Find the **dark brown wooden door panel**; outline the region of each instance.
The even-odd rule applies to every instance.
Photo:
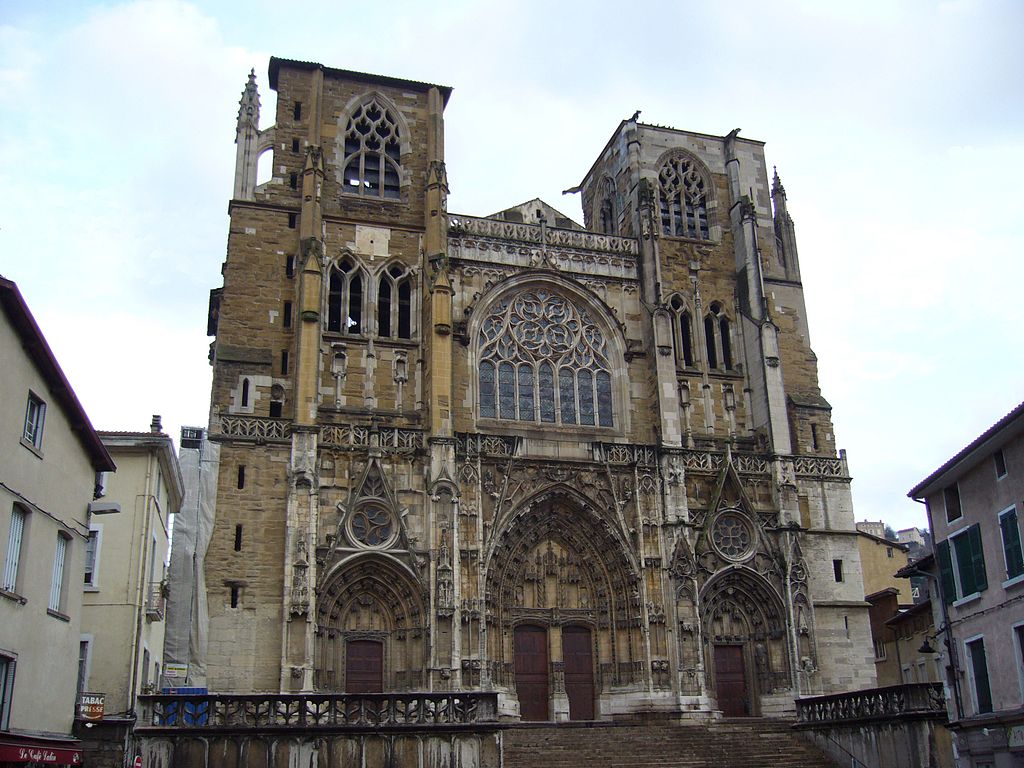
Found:
[[[595,692],[594,685],[593,651],[592,636],[589,628],[578,626],[567,626],[562,629],[562,650],[566,693],[569,701],[569,712],[570,720],[593,720]]]
[[[739,645],[718,645],[714,647],[714,659],[716,694],[718,704],[724,715],[730,717],[738,717],[750,715],[749,701],[743,652],[743,647]]]
[[[514,635],[514,647],[516,690],[520,705],[521,719],[525,721],[549,721],[549,696],[547,630],[541,627],[529,625],[516,627]]]
[[[350,693],[378,693],[383,691],[383,642],[368,640],[351,640],[346,643],[346,691]]]

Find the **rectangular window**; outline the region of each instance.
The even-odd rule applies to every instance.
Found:
[[[302,103],[299,101],[295,101],[293,107],[293,120],[300,120],[302,116]]]
[[[35,449],[41,449],[46,404],[42,399],[30,392],[28,396],[22,440]]]
[[[246,480],[245,475],[246,469],[245,465],[238,465],[237,474],[237,481],[236,483],[237,489],[244,489]]]
[[[11,522],[9,532],[8,542],[4,564],[2,588],[8,592],[16,592],[18,585],[18,576],[27,514],[21,507],[13,506],[12,511]]]
[[[298,138],[292,138],[292,152],[297,154],[300,150],[300,144]]]
[[[234,551],[241,551],[242,547],[243,526],[240,524],[236,524],[235,529],[234,547]]]
[[[58,534],[53,564],[51,587],[48,605],[49,611],[60,612],[63,604],[65,565],[68,546],[68,540],[64,535]]]
[[[887,558],[891,558],[890,559],[894,557],[893,552],[893,548],[891,547],[887,547]]]
[[[0,655],[0,731],[9,730],[9,722],[12,706],[16,661],[12,657]]]
[[[79,646],[78,669],[77,694],[81,694],[82,692],[87,690],[88,674],[87,676],[90,644],[88,640],[81,640]]]
[[[843,571],[843,561],[840,559],[834,559],[833,562],[834,578],[836,582],[843,582],[844,578]]]
[[[286,328],[290,328],[292,324],[292,302],[286,300],[283,304],[283,326]]]
[[[1019,526],[1015,506],[1012,506],[1000,513],[999,519],[1006,569],[1007,579],[1011,579],[1024,574],[1024,554],[1022,550]]]
[[[231,586],[230,591],[230,606],[233,608],[237,608],[239,603],[240,589],[238,586]]]
[[[944,489],[943,495],[945,506],[947,523],[959,519],[962,515],[961,501],[957,483]]]
[[[286,277],[293,278],[295,273],[294,271],[295,265],[295,256],[287,256],[285,262],[285,267]]]
[[[999,449],[994,452],[993,457],[996,474],[997,478],[1005,477],[1007,473],[1005,458],[1002,449]]]
[[[286,350],[281,350],[281,361],[280,366],[282,375],[287,375],[289,367],[289,352]]]
[[[97,561],[100,541],[100,531],[95,528],[91,528],[89,532],[89,537],[86,543],[84,581],[84,585],[94,587],[97,585],[98,565]]]
[[[294,229],[296,228],[297,222],[297,214],[293,213],[288,213],[288,227]]]
[[[1015,653],[1020,693],[1020,702],[1024,704],[1024,624],[1019,624],[1013,627],[1013,631],[1015,644]]]
[[[943,597],[947,604],[979,593],[987,589],[987,576],[982,546],[980,525],[976,524],[937,544],[937,553],[940,569]]]
[[[985,714],[993,711],[992,700],[984,642],[984,638],[977,638],[966,643],[970,663],[971,685],[977,714]]]

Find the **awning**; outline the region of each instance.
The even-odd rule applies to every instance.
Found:
[[[52,740],[37,738],[20,738],[11,734],[5,734],[3,739],[0,739],[0,763],[36,763],[46,765],[63,765],[80,766],[83,762],[79,740]]]

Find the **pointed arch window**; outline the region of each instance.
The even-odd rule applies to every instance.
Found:
[[[481,324],[479,344],[478,383],[479,413],[482,418],[613,428],[615,416],[614,400],[608,344],[601,330],[587,311],[565,297],[544,287],[524,291],[497,304]]]
[[[611,179],[607,177],[603,179],[601,186],[601,195],[598,213],[598,223],[600,231],[605,234],[613,235],[617,234],[615,199],[615,190],[614,183]]]
[[[709,312],[704,319],[705,338],[708,366],[712,369],[733,370],[733,361],[730,322],[720,302],[713,302],[709,308]]]
[[[327,331],[356,335],[363,334],[363,311],[364,277],[362,271],[351,259],[346,257],[331,269],[329,281],[328,294]]]
[[[378,281],[377,302],[377,335],[384,338],[412,339],[412,278],[411,271],[402,265],[394,264],[380,274]]]
[[[677,367],[684,367],[689,368],[694,366],[692,318],[684,301],[678,296],[674,296],[670,302],[673,318],[673,338]]]
[[[395,199],[400,198],[401,175],[399,126],[392,111],[378,103],[377,99],[372,99],[356,109],[348,121],[344,139],[343,188],[346,193]]]
[[[710,239],[710,230],[707,206],[708,200],[708,190],[705,180],[692,160],[683,156],[677,156],[668,160],[661,168],[659,175],[660,192],[659,196],[661,224],[663,233],[670,236],[695,238],[705,240]]]

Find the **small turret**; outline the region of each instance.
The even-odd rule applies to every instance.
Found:
[[[788,212],[786,192],[778,174],[777,169],[773,167],[774,173],[771,192],[774,210],[774,225],[780,258],[785,272],[785,278],[799,283],[800,277],[799,263],[793,219]]]
[[[236,165],[233,198],[253,200],[256,183],[259,135],[260,103],[256,82],[255,71],[251,70],[239,103],[236,131]]]

